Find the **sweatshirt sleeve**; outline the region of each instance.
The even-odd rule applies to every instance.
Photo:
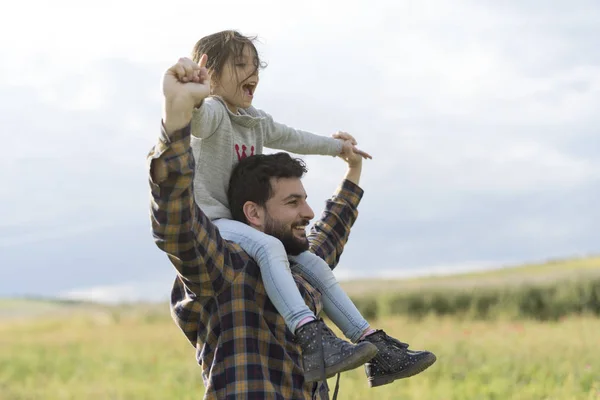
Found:
[[[191,126],[191,133],[195,138],[205,139],[214,134],[224,118],[226,112],[222,104],[210,98],[206,98],[199,107],[195,108],[192,115]]]
[[[336,267],[349,238],[351,228],[354,224],[358,216],[358,206],[364,193],[362,188],[348,180],[344,180],[333,196],[326,203],[326,207],[320,219],[316,222],[312,228],[308,238],[310,245],[310,250],[324,260],[332,269]]]
[[[265,146],[274,149],[278,149],[305,155],[327,155],[336,156],[340,154],[342,149],[342,141],[340,140],[295,129],[274,121],[270,115],[261,111],[265,119],[266,129],[265,142]]]

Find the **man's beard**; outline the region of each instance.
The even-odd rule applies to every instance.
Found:
[[[268,234],[280,240],[284,246],[287,254],[295,256],[309,249],[309,243],[307,238],[299,239],[293,236],[293,228],[297,226],[307,226],[309,222],[308,220],[300,220],[291,227],[283,224],[273,219],[268,215],[266,215],[265,225],[265,229],[264,233]]]

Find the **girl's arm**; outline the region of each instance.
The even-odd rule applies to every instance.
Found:
[[[214,134],[221,123],[226,113],[223,105],[219,102],[209,97],[203,100],[200,106],[195,107],[193,111],[191,123],[191,134],[195,137],[202,139],[205,139]]]
[[[295,129],[274,121],[271,116],[263,112],[261,112],[265,118],[266,124],[265,146],[274,149],[279,149],[299,154],[327,155],[336,156],[341,154],[342,150],[343,141],[341,140],[315,134]]]

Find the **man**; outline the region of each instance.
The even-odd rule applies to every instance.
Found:
[[[202,367],[207,399],[297,399],[328,398],[327,387],[322,382],[306,385],[299,345],[266,295],[257,264],[237,245],[222,239],[217,229],[194,202],[192,185],[194,170],[194,160],[190,146],[190,122],[194,106],[204,94],[202,86],[191,81],[183,84],[177,76],[179,66],[175,65],[168,70],[163,81],[164,103],[163,125],[159,142],[149,154],[153,232],[157,245],[166,253],[178,272],[172,292],[171,305],[172,315],[197,352],[197,360]],[[308,240],[297,233],[286,234],[286,222],[291,230],[290,216],[278,200],[292,196],[297,202],[298,215],[307,220],[315,216],[308,205],[300,179],[304,171],[304,165],[285,154],[253,157],[243,163],[279,163],[300,172],[269,181],[270,205],[242,206],[243,217],[257,227],[270,225],[273,231],[279,230],[281,239],[288,239],[288,245],[310,245],[310,249],[322,258],[333,268],[337,263],[357,215],[357,207],[363,192],[358,186],[363,159],[354,153],[347,156],[348,171],[340,188],[328,202],[322,219],[317,221]],[[294,276],[303,298],[316,315],[322,310],[320,294],[300,276]],[[316,336],[315,343],[321,342]]]

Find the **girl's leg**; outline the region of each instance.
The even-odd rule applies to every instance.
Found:
[[[296,332],[300,322],[306,322],[315,319],[315,315],[305,303],[292,276],[289,264],[288,256],[281,241],[274,237],[263,233],[248,225],[234,220],[223,219],[213,221],[218,228],[222,237],[238,244],[257,262],[261,271],[262,278],[266,293],[278,312],[282,315],[288,328],[292,333]]]
[[[305,382],[314,382],[360,366],[372,359],[378,351],[376,346],[369,342],[363,342],[353,345],[337,337],[327,328],[322,320],[316,320],[315,315],[306,305],[293,279],[289,265],[288,256],[281,241],[242,223],[230,220],[223,219],[215,221],[223,238],[238,243],[259,264],[265,289],[271,301],[283,317],[289,329],[295,334],[302,352]],[[321,336],[320,344],[316,339]]]
[[[353,342],[357,342],[369,328],[369,323],[365,320],[351,300],[341,287],[335,277],[331,269],[324,260],[317,256],[313,253],[306,251],[297,256],[290,258],[298,263],[292,268],[300,270],[303,277],[312,285],[319,290],[323,297],[323,302],[324,310],[332,321],[341,329],[345,336]]]

